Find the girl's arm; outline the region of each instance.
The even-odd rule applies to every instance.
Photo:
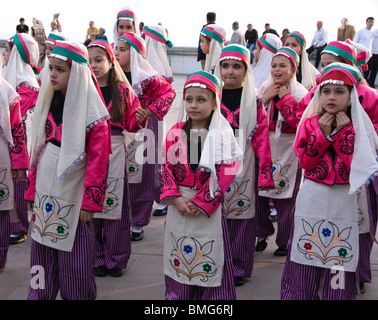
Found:
[[[330,138],[334,141],[333,146],[338,157],[345,166],[346,171],[350,172],[352,159],[353,157],[354,149],[355,133],[351,122],[350,124],[344,127],[340,130],[335,133],[330,135]]]
[[[257,99],[257,125],[252,137],[252,146],[257,158],[259,159],[259,167],[258,184],[258,188],[274,188],[275,185],[272,174],[272,167],[271,152],[269,138],[269,129],[266,111],[260,99]],[[251,170],[255,170],[252,167]]]
[[[293,96],[291,94],[287,94],[284,96],[275,104],[277,108],[278,109],[285,120],[286,123],[292,128],[297,128],[299,121],[297,117],[297,108],[298,104],[295,100]]]
[[[87,157],[87,164],[82,205],[82,210],[93,212],[102,212],[108,171],[109,153],[110,147],[110,134],[108,121],[104,121],[92,127],[92,129],[87,133],[87,143],[86,147]]]

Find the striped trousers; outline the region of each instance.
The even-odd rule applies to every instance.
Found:
[[[97,295],[97,290],[93,271],[95,260],[95,244],[94,235],[86,223],[79,221],[74,242],[73,247],[71,252],[66,252],[42,245],[32,239],[31,248],[31,270],[36,267],[44,271],[44,287],[36,286],[32,279],[28,294],[28,300],[55,300],[60,290],[60,296],[65,300],[94,300]],[[32,273],[32,277],[37,276]]]
[[[9,248],[10,226],[10,212],[11,211],[8,210],[4,211],[0,211],[0,269],[4,268],[6,264],[8,250]]]
[[[180,283],[165,275],[166,292],[165,296],[167,300],[236,300],[236,292],[234,282],[234,277],[232,268],[232,259],[227,223],[224,210],[222,212],[222,225],[224,245],[224,260],[223,274],[221,286],[217,287],[207,287],[193,286]]]

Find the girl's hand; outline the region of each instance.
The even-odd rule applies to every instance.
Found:
[[[348,125],[351,121],[350,119],[344,111],[339,111],[341,112],[336,113],[336,127],[338,131],[342,129],[344,127]]]
[[[288,84],[280,86],[278,94],[278,96],[280,99],[284,96],[291,93],[291,89],[290,84]]]
[[[16,183],[19,182],[26,171],[27,170],[21,170],[17,169],[13,170],[12,168],[12,175],[13,181],[14,179]]]
[[[190,213],[193,217],[197,217],[198,215],[202,214],[201,210],[193,203],[191,201],[189,205]]]
[[[335,118],[335,115],[327,112],[326,113],[322,115],[320,119],[318,121],[319,126],[323,133],[326,137],[330,135],[331,133],[331,125]]]
[[[87,211],[82,209],[80,215],[80,220],[84,222],[90,222],[94,217],[94,212]]]
[[[280,89],[280,85],[276,84],[271,84],[265,91],[262,98],[264,100],[267,102],[271,101],[274,97],[278,95]]]
[[[148,114],[147,110],[139,107],[140,108],[136,108],[136,113],[137,121],[139,124],[143,123],[148,116]]]
[[[191,205],[190,201],[182,197],[178,197],[180,198],[175,198],[173,203],[177,210],[182,216],[186,216],[191,214],[191,210],[189,207],[190,203]]]

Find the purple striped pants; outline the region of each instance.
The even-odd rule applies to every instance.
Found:
[[[28,292],[28,300],[55,300],[59,291],[63,300],[95,300],[97,293],[95,279],[93,271],[95,260],[95,244],[94,235],[86,223],[79,221],[74,242],[72,252],[66,252],[42,245],[32,239],[31,252],[31,268],[38,266],[43,268],[44,272],[44,288],[36,288],[31,284]]]
[[[10,212],[11,211],[8,210],[4,211],[0,211],[0,269],[4,268],[6,264],[7,257],[7,253],[9,248],[10,226]]]
[[[295,184],[292,197],[287,199],[272,199],[275,208],[277,212],[277,228],[276,243],[278,247],[286,248],[288,242],[293,221],[293,214],[297,195],[300,187],[301,177],[301,169],[298,165],[298,169]],[[269,204],[270,198],[266,197],[258,196],[256,202],[257,231],[256,234],[260,238],[269,236],[275,233],[275,229],[269,215]]]
[[[225,260],[223,270],[223,274],[221,286],[217,287],[207,287],[193,286],[180,283],[165,275],[166,292],[165,296],[167,300],[236,300],[236,292],[234,282],[234,277],[232,268],[232,259],[229,236],[228,233],[225,213],[222,209],[222,225],[224,245],[224,256]]]
[[[292,236],[291,236],[288,243],[287,257],[282,276],[281,287],[281,300],[320,300],[319,291],[322,277],[324,276],[322,294],[322,300],[355,300],[357,291],[356,280],[356,272],[344,272],[344,289],[340,288],[332,288],[332,278],[339,274],[332,274],[330,269],[328,269],[300,264],[290,261],[290,252],[292,241]]]
[[[114,220],[106,219],[99,219],[97,218],[93,220],[95,232],[95,237],[97,261],[97,266],[104,266],[108,269],[119,268],[126,268],[131,254],[130,226],[129,205],[129,196],[127,178],[127,174],[125,171],[125,179],[123,197],[121,219]]]

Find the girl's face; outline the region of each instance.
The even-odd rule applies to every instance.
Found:
[[[295,74],[295,70],[291,63],[291,61],[286,57],[282,55],[278,55],[273,58],[272,63],[271,70],[271,74],[273,78],[275,84],[284,85],[286,85],[291,79],[294,75]]]
[[[335,114],[342,111],[346,112],[351,103],[350,98],[350,93],[347,86],[343,85],[331,84],[326,84],[321,88],[320,97],[320,101],[323,108],[327,113]]]
[[[200,45],[201,49],[205,54],[209,54],[210,47],[210,43],[209,38],[208,40],[205,36],[201,35],[201,40]]]
[[[107,56],[107,53],[101,48],[96,47],[92,47],[88,50],[90,62],[90,65],[93,71],[100,86],[106,86],[107,84],[108,72],[111,66],[111,62],[109,60]]]
[[[340,60],[335,56],[331,54],[327,53],[322,53],[321,56],[321,72],[322,72],[324,68],[328,66],[330,64],[336,62],[340,62]]]
[[[4,58],[4,64],[6,67],[9,61],[9,58],[11,53],[11,49],[9,43],[7,42],[5,46],[5,49],[2,54]]]
[[[255,62],[258,62],[259,55],[261,50],[261,48],[258,42],[256,42],[255,48],[252,53],[254,57]]]
[[[47,57],[49,56],[54,48],[54,45],[50,44],[51,43],[46,43],[46,48],[45,53]]]
[[[122,20],[118,20],[117,32],[119,37],[123,36],[124,34],[128,32],[132,32],[135,33],[135,31],[134,22],[131,20],[124,20],[120,19]]]
[[[49,58],[50,81],[55,91],[61,91],[63,95],[65,95],[67,90],[69,79],[70,78],[71,66],[69,63],[56,58]]]
[[[243,85],[244,78],[246,73],[246,68],[243,62],[237,60],[231,59],[226,59],[221,62],[220,69],[221,73],[221,77],[224,83],[223,89],[234,89],[241,88]]]
[[[188,87],[185,92],[185,109],[188,115],[192,121],[192,129],[202,129],[207,128],[208,124],[209,124],[212,111],[216,109],[217,107],[216,101],[210,90],[196,87]]]
[[[301,56],[302,52],[302,47],[301,45],[295,36],[290,36],[285,39],[284,44],[285,47],[289,47],[299,55],[297,56]]]
[[[122,40],[118,40],[115,49],[115,57],[124,72],[130,72],[130,51],[131,49],[129,44]]]

